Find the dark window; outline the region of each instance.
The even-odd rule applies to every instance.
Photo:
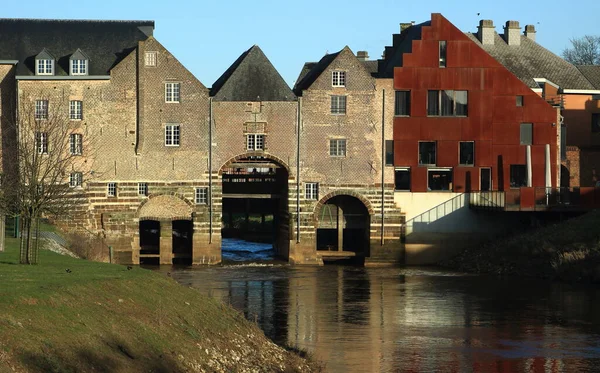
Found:
[[[446,67],[446,41],[439,41],[439,67]]]
[[[428,191],[452,191],[452,169],[439,169],[437,170],[428,170]]]
[[[521,107],[523,106],[524,98],[522,95],[517,95],[516,98],[516,105],[517,107]]]
[[[482,168],[480,172],[480,190],[483,191],[490,191],[491,189],[491,169],[489,168]]]
[[[341,96],[333,95],[335,96],[331,96],[331,114],[345,114],[346,112],[346,96]]]
[[[468,116],[468,91],[442,90],[429,90],[428,93],[427,114],[430,116]]]
[[[346,139],[330,139],[329,142],[329,152],[330,156],[343,157],[347,156],[346,155]]]
[[[403,169],[396,169],[395,172],[395,190],[410,190],[410,170],[409,168],[405,168]]]
[[[592,122],[591,126],[592,130],[592,133],[600,133],[600,113],[596,113],[592,114]]]
[[[419,165],[436,165],[436,142],[419,142]]]
[[[393,165],[394,163],[394,144],[393,140],[386,140],[385,143],[385,164],[388,165]]]
[[[474,142],[460,142],[459,145],[459,161],[460,165],[466,165],[473,166],[474,164]]]
[[[520,144],[523,145],[532,145],[533,143],[533,124],[531,123],[521,123],[520,128]]]
[[[510,165],[510,188],[516,188],[523,187],[527,186],[527,171],[525,165]]]
[[[395,91],[395,115],[400,116],[410,116],[410,91]]]

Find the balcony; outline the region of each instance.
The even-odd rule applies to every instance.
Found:
[[[469,208],[480,210],[501,211],[586,211],[600,208],[600,188],[587,187],[577,188],[556,188],[534,187],[524,187],[517,189],[511,189],[504,191],[474,191],[469,194]]]

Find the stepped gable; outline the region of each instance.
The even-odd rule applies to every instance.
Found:
[[[73,20],[27,19],[0,19],[0,60],[18,60],[17,75],[35,75],[35,57],[44,50],[56,59],[54,75],[63,76],[69,75],[69,57],[79,50],[89,57],[89,75],[108,75],[111,69],[133,50],[137,47],[139,41],[144,40],[153,34],[154,26],[154,21]]]
[[[544,78],[558,85],[564,89],[578,89],[585,90],[595,88],[584,76],[578,68],[557,55],[551,52],[526,36],[520,34],[520,45],[509,45],[505,40],[504,35],[494,32],[494,44],[482,44],[478,39],[476,34],[470,33],[466,33],[467,36],[531,88],[539,88],[534,78]]]
[[[255,45],[240,56],[215,82],[211,89],[210,95],[217,101],[292,101],[297,98],[282,77],[259,47]]]
[[[596,89],[600,89],[600,65],[578,65],[577,68],[584,76],[594,87]]]
[[[381,78],[393,78],[394,70],[395,67],[402,67],[403,65],[404,54],[412,52],[412,40],[421,40],[422,36],[422,28],[425,26],[431,26],[431,21],[427,21],[419,24],[412,25],[404,30],[399,34],[393,34],[393,45],[385,47],[383,59],[378,60],[378,69],[377,76]]]

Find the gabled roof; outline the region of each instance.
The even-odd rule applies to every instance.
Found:
[[[84,50],[90,60],[89,75],[108,75],[112,67],[133,50],[137,47],[138,41],[144,40],[151,36],[154,25],[154,21],[106,21],[72,20],[16,19],[0,19],[0,60],[17,60],[17,75],[35,75],[35,58],[42,50],[46,49],[58,60],[55,69],[55,75],[69,75],[69,57],[78,49]]]
[[[378,73],[378,77],[383,78],[393,78],[393,72],[395,67],[403,67],[403,57],[405,53],[412,53],[412,41],[421,39],[422,27],[431,25],[431,21],[427,21],[422,23],[410,26],[399,34],[393,34],[393,46],[385,46],[384,58],[379,60]]]
[[[290,88],[259,47],[255,45],[240,56],[215,82],[211,89],[210,94],[217,101],[294,101],[296,97]]]
[[[45,47],[40,53],[35,56],[35,59],[41,59],[46,60],[51,59],[49,60],[54,60],[55,58]]]
[[[600,65],[578,65],[577,67],[578,69],[594,87],[595,89],[600,90]]]
[[[75,52],[71,54],[70,59],[73,60],[89,60],[89,58],[82,50],[78,48]]]
[[[294,86],[294,91],[297,95],[301,95],[301,92],[311,86],[312,84],[321,74],[335,59],[339,55],[341,51],[334,53],[330,54],[326,54],[319,62],[309,62],[305,64]]]
[[[593,86],[576,67],[550,51],[523,35],[520,35],[520,45],[508,45],[503,37],[495,32],[494,44],[486,45],[481,44],[476,35],[472,33],[466,33],[473,41],[487,52],[521,80],[531,88],[538,88],[538,84],[533,80],[536,78],[544,78],[558,85],[564,89],[574,89],[587,90],[594,89]]]

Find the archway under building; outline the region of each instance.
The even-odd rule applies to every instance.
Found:
[[[318,255],[322,258],[325,263],[343,261],[356,264],[364,264],[364,259],[370,255],[370,211],[362,200],[352,195],[339,194],[324,197],[320,202],[315,212],[316,228],[316,247]]]
[[[250,153],[231,158],[219,171],[222,182],[222,261],[263,261],[278,258],[287,260],[289,253],[289,230],[288,191],[289,168],[279,159],[270,155]]]

